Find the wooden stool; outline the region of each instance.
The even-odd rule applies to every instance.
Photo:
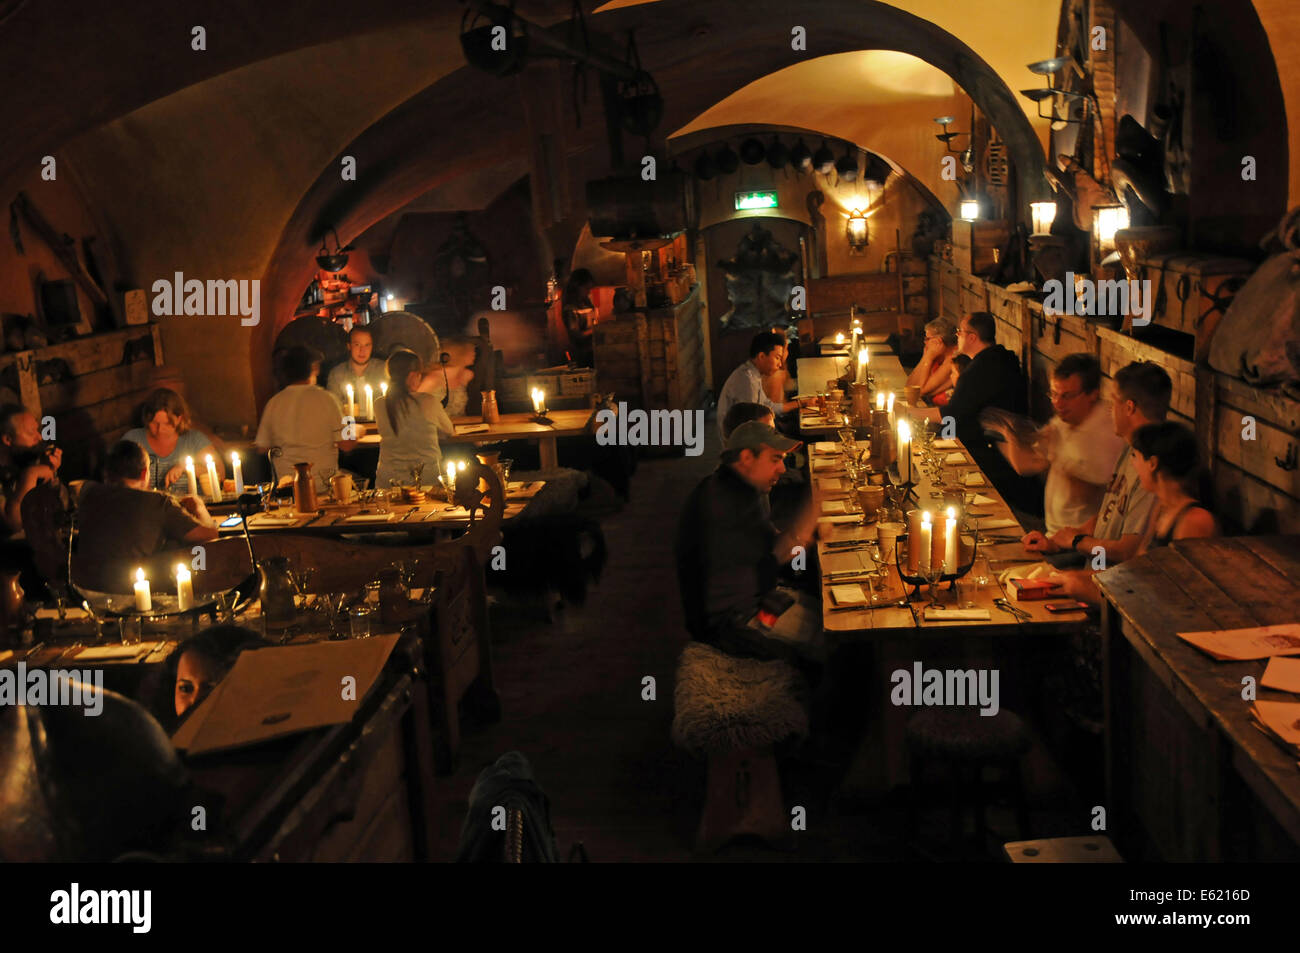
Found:
[[[1008,860],[1014,863],[1124,863],[1108,836],[1101,835],[1087,836],[1064,837],[1012,842],[1004,844],[1004,852]]]
[[[924,711],[910,720],[905,731],[911,764],[912,785],[917,791],[922,787],[926,767],[932,763],[944,766],[948,773],[951,818],[951,846],[959,848],[964,836],[964,811],[968,803],[974,811],[976,832],[983,850],[986,836],[984,769],[992,766],[1001,770],[1010,787],[1020,832],[1029,832],[1028,813],[1020,777],[1020,759],[1030,746],[1029,734],[1022,720],[1012,712],[1004,709],[994,716],[981,716],[976,708],[937,708]],[[908,810],[909,840],[916,840],[918,797],[911,797]]]
[[[684,649],[678,665],[672,737],[678,745],[708,760],[705,803],[696,837],[696,850],[713,851],[740,836],[756,836],[775,846],[787,846],[791,836],[790,819],[785,810],[773,745],[791,735],[807,735],[807,714],[800,700],[803,685],[797,673],[784,662],[735,658],[703,644],[692,642]]]

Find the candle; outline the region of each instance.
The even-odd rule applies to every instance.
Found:
[[[348,416],[356,417],[355,393],[353,385],[349,382],[346,386],[347,400],[347,404],[345,411]]]
[[[892,392],[888,392],[886,400],[886,409],[890,416],[892,421],[894,413],[895,399],[895,394]]]
[[[199,495],[199,486],[195,471],[194,462],[192,456],[186,456],[185,465],[188,482],[188,488],[190,493],[194,495]]]
[[[956,511],[954,507],[948,507],[946,511],[947,517],[945,524],[945,540],[944,559],[949,573],[956,573],[958,565],[958,559],[957,555],[958,541]]]
[[[922,521],[917,546],[918,568],[923,572],[931,567],[932,526],[930,514],[926,511],[922,513]]]
[[[177,591],[179,611],[184,611],[193,607],[194,597],[191,574],[183,564],[178,564],[176,568]]]
[[[835,342],[837,346],[843,345],[844,341],[844,336],[843,332],[837,332]]]
[[[152,608],[150,585],[145,576],[143,568],[138,568],[134,587],[135,605],[137,610],[141,612],[149,612]]]
[[[366,384],[364,388],[365,396],[365,410],[364,419],[374,419],[373,404],[373,389],[370,384]]]
[[[381,392],[381,396],[386,398],[387,393],[388,389],[388,382],[381,382],[380,386]]]
[[[449,490],[454,490],[456,469],[455,464],[449,461],[447,464],[447,481]]]
[[[544,391],[536,388],[532,390],[532,398],[535,414],[541,416],[544,412]]]
[[[868,362],[868,353],[865,347],[858,351],[858,360],[857,383],[866,383],[866,374]]]
[[[243,495],[245,488],[242,472],[242,466],[240,458],[237,452],[232,452],[232,473],[235,489],[236,496]]]
[[[876,411],[885,411],[885,392],[877,392],[876,397]]]
[[[906,420],[898,420],[898,455],[900,480],[905,484],[912,483],[912,474],[911,441],[910,426]]]
[[[215,463],[212,454],[206,455],[206,470],[211,492],[210,497],[213,502],[222,502],[221,486],[217,476],[217,471],[215,467]]]

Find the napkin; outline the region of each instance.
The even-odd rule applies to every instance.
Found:
[[[818,488],[821,492],[828,493],[839,493],[844,492],[844,488],[842,478],[838,477],[829,477],[825,478],[818,478]]]
[[[936,439],[933,444],[934,448],[940,450],[953,450],[959,448],[959,442],[954,439]]]
[[[945,459],[946,464],[954,465],[968,462],[965,454],[958,452],[948,453]]]
[[[967,486],[983,486],[987,485],[983,475],[978,470],[965,475],[963,479],[963,484]]]
[[[813,443],[813,453],[821,455],[839,455],[841,446],[838,442],[825,441]]]
[[[975,494],[972,501],[972,505],[977,506],[995,505],[997,501],[981,494]]]
[[[822,503],[822,509],[824,513],[831,514],[847,514],[846,501],[842,500],[824,500]]]
[[[158,646],[156,642],[131,645],[113,645],[82,648],[75,657],[79,661],[109,660],[134,658],[144,653],[151,652]]]
[[[273,527],[278,526],[283,527],[296,525],[302,517],[296,515],[292,516],[280,516],[265,514],[255,514],[252,516],[248,517],[248,522],[254,526],[261,527]]]
[[[65,616],[68,621],[81,621],[89,618],[89,614],[83,608],[67,607],[65,610]],[[46,619],[59,620],[59,613],[57,609],[42,608],[35,611],[35,618],[40,619]]]
[[[854,605],[867,603],[868,599],[861,585],[838,585],[829,587],[832,599],[837,605]]]
[[[396,514],[391,513],[382,513],[360,514],[345,517],[343,521],[349,523],[356,523],[387,522],[392,520]]]
[[[978,527],[983,530],[1012,527],[1019,525],[1016,520],[1009,518],[983,517],[977,520]]]
[[[1281,657],[1271,657],[1260,681],[1261,686],[1294,693],[1300,693],[1300,659]]]
[[[925,621],[968,621],[991,620],[990,610],[985,609],[938,609],[926,608],[924,615]]]
[[[841,461],[831,458],[819,458],[815,457],[812,461],[812,467],[816,470],[831,470],[842,469],[842,465]]]
[[[855,514],[824,516],[818,521],[829,523],[858,523],[861,519],[860,515]]]

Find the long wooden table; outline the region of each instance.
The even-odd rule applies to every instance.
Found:
[[[1253,678],[1259,700],[1295,701],[1295,695],[1257,686],[1267,660],[1219,662],[1177,637],[1177,633],[1297,622],[1300,617],[1300,535],[1178,541],[1097,575],[1106,602],[1103,612],[1103,664],[1105,677],[1108,828],[1126,858],[1175,861],[1300,860],[1300,764],[1251,723],[1246,687]]]
[[[1028,614],[1026,621],[997,606],[994,600],[1009,596],[995,577],[1005,569],[1038,561],[1019,541],[1025,533],[1008,504],[986,479],[968,488],[992,501],[973,510],[980,524],[996,521],[1009,524],[987,530],[1004,541],[977,547],[976,552],[988,557],[994,577],[975,598],[976,607],[989,611],[988,620],[952,621],[925,620],[925,607],[931,600],[926,586],[905,606],[891,606],[913,591],[904,584],[895,562],[889,564],[887,581],[877,587],[884,604],[877,608],[839,608],[830,596],[831,585],[848,582],[827,580],[825,574],[859,566],[873,568],[866,551],[876,537],[876,522],[820,522],[818,545],[819,566],[822,574],[823,629],[829,648],[841,643],[866,642],[871,646],[874,709],[868,721],[867,734],[850,775],[852,786],[874,789],[893,787],[907,778],[903,739],[908,710],[886,703],[889,673],[922,658],[916,636],[928,637],[924,649],[933,655],[974,652],[982,656],[990,652],[989,637],[1060,636],[1077,629],[1087,618],[1086,610],[1057,614],[1048,612],[1043,601],[1013,602],[1014,607]],[[824,501],[848,498],[848,489],[827,482],[842,476],[843,470],[819,468],[812,462],[824,458],[815,442],[809,449],[812,504],[821,514]],[[878,390],[893,391],[901,402],[906,376],[896,356],[873,354],[871,368]],[[944,508],[930,476],[922,472],[918,455],[913,460],[916,496],[904,508],[931,508],[937,515]],[[801,359],[800,373],[811,393],[823,389],[826,381],[835,376],[831,358]],[[960,441],[952,441],[948,454],[961,453],[965,463],[944,467],[948,474],[981,473]],[[956,608],[956,593],[945,582],[939,598],[944,608]],[[860,541],[863,547],[847,551],[829,545],[830,541]],[[833,435],[840,426],[822,427]],[[810,429],[814,435],[820,431],[815,420]]]
[[[549,410],[546,417],[553,422],[549,425],[537,423],[530,413],[501,414],[499,423],[489,425],[486,431],[464,432],[469,429],[476,429],[483,424],[482,416],[459,416],[451,419],[457,430],[456,436],[440,437],[440,445],[465,444],[476,446],[510,440],[536,441],[539,445],[540,467],[543,471],[554,469],[558,466],[557,438],[561,437],[580,436],[588,432],[587,426],[594,413],[591,409]],[[358,443],[365,445],[380,445],[381,439],[375,425],[370,422]]]

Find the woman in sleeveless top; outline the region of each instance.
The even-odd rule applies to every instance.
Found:
[[[1218,527],[1214,516],[1200,504],[1193,493],[1199,468],[1197,447],[1194,433],[1180,424],[1168,421],[1145,425],[1134,432],[1130,440],[1135,451],[1134,464],[1143,487],[1154,495],[1158,500],[1139,550],[1139,554],[1164,546],[1175,540],[1218,536]]]

